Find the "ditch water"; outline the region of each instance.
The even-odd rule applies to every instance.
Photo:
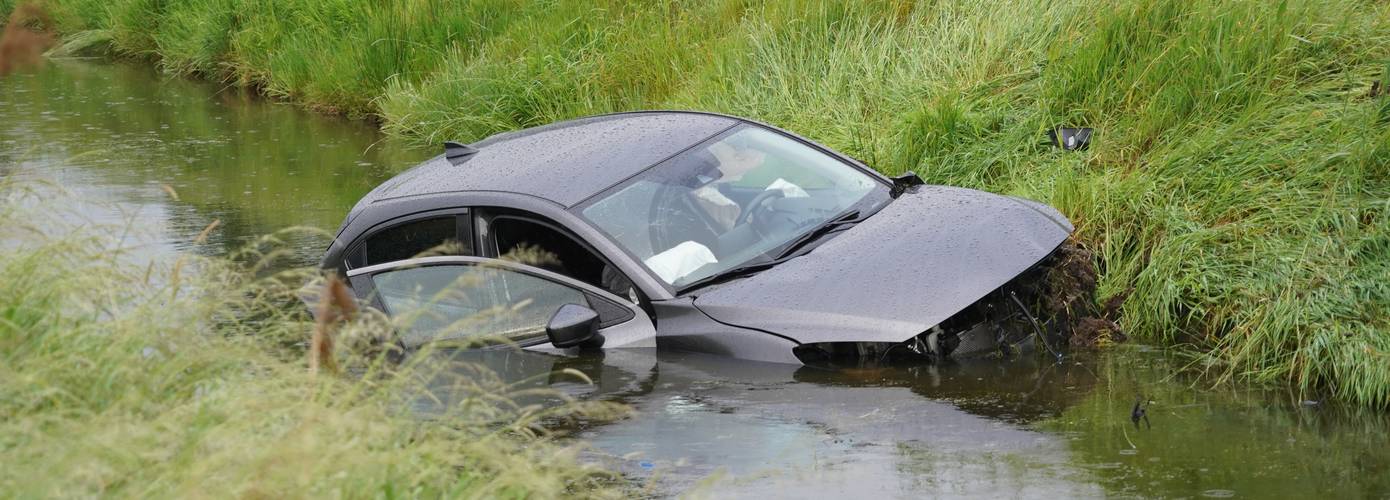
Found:
[[[1195,384],[1177,372],[1182,361],[1155,349],[1130,344],[1099,353],[1077,353],[1061,364],[1032,360],[832,372],[703,356],[635,351],[566,359],[530,353],[498,353],[483,361],[507,377],[529,378],[584,397],[621,401],[634,408],[629,418],[581,427],[574,434],[593,445],[587,457],[630,475],[654,497],[694,491],[714,496],[807,497],[835,496],[916,497],[1386,497],[1390,492],[1390,418],[1292,399],[1286,394]],[[164,78],[146,67],[62,59],[39,70],[0,79],[0,175],[46,181],[82,200],[65,206],[65,216],[95,223],[125,223],[139,229],[139,243],[152,256],[191,252],[223,254],[283,228],[299,225],[333,231],[358,197],[395,173],[434,153],[388,143],[368,124],[315,115],[212,84]],[[326,241],[320,236],[305,235],[290,239],[294,264],[316,264]],[[594,379],[588,386],[547,375],[570,367]],[[1147,421],[1131,422],[1131,412],[1140,395],[1147,405]],[[206,244],[191,243],[215,219],[220,225]]]

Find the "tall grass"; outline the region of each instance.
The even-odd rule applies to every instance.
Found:
[[[109,496],[132,497],[501,497],[613,496],[607,476],[577,463],[575,450],[546,439],[541,419],[612,411],[604,405],[565,405],[548,409],[506,404],[509,385],[477,373],[457,380],[460,399],[439,418],[423,419],[406,411],[409,400],[428,384],[448,386],[447,372],[426,362],[391,365],[377,356],[343,354],[354,377],[309,376],[300,346],[311,328],[301,313],[283,307],[305,274],[256,272],[227,260],[187,257],[140,266],[132,249],[119,246],[122,228],[92,227],[64,236],[43,213],[59,207],[39,200],[28,188],[0,180],[0,274],[0,420],[0,496],[17,498]],[[274,235],[246,256],[273,258]],[[371,322],[350,324],[347,338],[373,331]]]
[[[1390,96],[1370,92],[1375,80],[1390,86],[1390,5],[1368,0],[1234,0],[1210,3],[1175,0],[1065,0],[805,2],[789,0],[642,3],[612,0],[489,1],[458,4],[421,0],[370,3],[291,0],[128,0],[97,9],[90,0],[49,0],[66,31],[109,30],[116,51],[156,57],[170,71],[227,79],[314,107],[380,118],[386,131],[428,142],[477,139],[494,132],[593,113],[644,108],[695,108],[746,115],[789,128],[859,157],[888,174],[914,169],[929,180],[1033,197],[1056,205],[1077,223],[1080,237],[1098,254],[1103,296],[1123,296],[1123,326],[1141,338],[1184,346],[1215,376],[1290,384],[1307,397],[1331,397],[1370,406],[1390,407],[1390,402],[1390,137]],[[1086,153],[1060,153],[1040,144],[1045,130],[1059,124],[1097,127],[1097,141]]]

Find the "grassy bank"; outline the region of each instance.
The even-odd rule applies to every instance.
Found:
[[[1306,398],[1331,397],[1367,406],[1390,406],[1390,99],[1371,90],[1390,83],[1390,6],[1383,2],[1342,0],[1192,2],[1177,0],[878,2],[827,3],[737,0],[669,3],[490,0],[461,4],[439,0],[372,2],[285,0],[47,0],[47,4],[74,49],[85,45],[152,60],[169,72],[226,80],[315,108],[380,119],[386,131],[424,141],[473,140],[498,131],[593,113],[642,108],[696,108],[744,115],[784,126],[846,151],[891,174],[914,168],[929,181],[1001,191],[1049,201],[1075,220],[1081,238],[1098,254],[1103,296],[1123,296],[1123,326],[1142,339],[1183,346],[1214,376],[1288,384]],[[1091,151],[1067,155],[1039,145],[1044,129],[1059,124],[1095,126],[1100,132]]]
[[[536,432],[537,419],[609,410],[598,404],[563,406],[546,410],[499,404],[509,388],[474,377],[466,380],[469,395],[439,419],[422,420],[405,412],[405,395],[416,394],[425,383],[441,384],[441,369],[425,361],[392,366],[366,354],[341,358],[361,377],[309,376],[300,344],[310,327],[282,306],[304,273],[260,274],[245,267],[261,261],[254,252],[239,256],[250,265],[189,256],[140,266],[142,251],[121,246],[119,239],[129,228],[84,227],[83,235],[58,236],[63,219],[46,215],[62,206],[51,190],[33,192],[0,180],[0,312],[0,471],[0,496],[11,498],[72,497],[241,497],[245,498],[400,497],[501,497],[612,496],[610,480],[577,462],[574,449],[559,446]],[[346,340],[368,328],[364,323],[344,331]],[[273,249],[272,238],[260,250]]]

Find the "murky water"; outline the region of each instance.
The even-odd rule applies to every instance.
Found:
[[[323,118],[214,84],[162,78],[147,67],[60,59],[39,72],[17,73],[0,81],[0,174],[55,182],[80,204],[70,210],[72,217],[100,223],[128,223],[152,251],[195,251],[217,254],[240,248],[261,236],[294,225],[335,231],[350,206],[362,195],[394,173],[432,154],[408,150],[384,141],[370,124]],[[327,240],[299,232],[294,243],[298,264],[317,263]],[[192,244],[198,234],[215,220],[219,224],[205,245]]]
[[[834,496],[1099,497],[1385,497],[1390,494],[1390,418],[1289,399],[1288,395],[1227,388],[1212,390],[1175,374],[1179,361],[1141,346],[1127,346],[1099,354],[1076,354],[1060,365],[1039,360],[834,372],[705,356],[635,351],[575,359],[532,353],[489,353],[480,359],[510,377],[527,378],[585,397],[623,401],[635,409],[629,418],[576,430],[595,450],[586,456],[629,474],[655,496],[695,490],[713,496],[810,497]],[[0,79],[0,175],[47,180],[87,201],[63,207],[73,219],[128,223],[139,229],[138,243],[154,255],[176,252],[224,253],[264,235],[293,225],[333,230],[356,199],[393,173],[431,154],[386,143],[370,126],[301,112],[210,84],[164,79],[145,67],[62,60],[44,70]],[[316,263],[326,240],[296,232],[294,262]],[[594,378],[594,386],[559,381],[570,377],[548,376],[570,367]],[[221,225],[205,245],[193,239],[215,219]],[[1137,397],[1147,403],[1147,420],[1130,420]]]

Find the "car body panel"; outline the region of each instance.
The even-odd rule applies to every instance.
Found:
[[[682,297],[670,300],[653,302],[652,306],[658,319],[658,344],[663,349],[709,353],[758,361],[800,364],[792,352],[797,343],[787,338],[761,331],[719,322],[695,307],[691,298]]]
[[[700,291],[694,305],[719,321],[778,334],[803,343],[828,342],[902,342],[936,325],[1033,266],[1049,254],[1070,235],[1071,225],[1048,206],[968,189],[940,186],[920,186],[908,191],[876,214],[806,254],[758,274]]]
[[[479,151],[457,166],[441,155],[403,173],[374,189],[359,203],[359,207],[385,200],[444,192],[483,191],[526,193],[567,206],[576,204],[589,196],[632,176],[704,139],[739,123],[733,119],[714,115],[687,113],[639,113],[623,115],[608,115],[564,122],[491,137],[472,145]]]

